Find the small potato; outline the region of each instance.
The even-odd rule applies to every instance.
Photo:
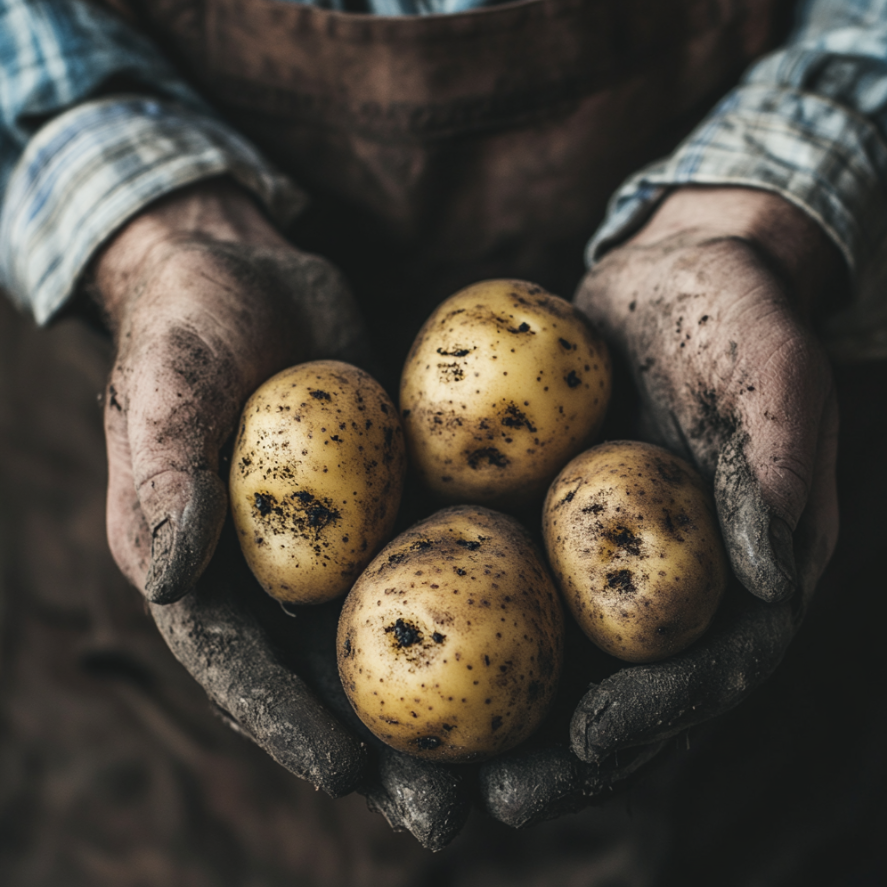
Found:
[[[712,499],[699,475],[685,462],[657,446],[625,441],[604,444],[586,451],[569,463],[552,484],[544,504],[543,531],[549,561],[569,608],[588,637],[605,651],[628,662],[651,662],[672,655],[695,641],[708,628],[725,589],[729,570]]]
[[[402,431],[393,402],[371,376],[354,366],[334,361],[315,361],[287,369],[265,382],[245,405],[232,459],[229,487],[233,520],[247,563],[266,592],[281,601],[299,604],[319,604],[344,594],[391,533],[400,502],[406,463]]]
[[[348,698],[360,718],[375,735],[399,751],[442,763],[482,760],[514,746],[532,733],[544,718],[557,686],[563,654],[563,614],[555,586],[527,532],[512,518],[480,507],[461,506],[442,510],[396,538],[381,552],[355,584],[345,601],[339,622],[337,654],[341,679]]]
[[[532,284],[513,280],[492,280],[472,285],[444,301],[424,324],[408,356],[401,381],[400,406],[411,462],[426,485],[447,501],[510,507],[541,499],[555,474],[568,460],[590,444],[603,419],[612,386],[607,348],[586,320],[571,304]]]

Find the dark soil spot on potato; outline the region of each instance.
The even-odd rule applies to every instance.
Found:
[[[636,590],[633,581],[632,571],[628,570],[613,571],[607,574],[607,583],[609,587],[614,589],[621,593],[626,594],[634,593]]]
[[[464,540],[460,539],[456,540],[456,544],[471,551],[475,551],[479,549],[481,545],[481,540],[477,541],[471,540]]]
[[[481,465],[486,464],[501,468],[506,467],[509,463],[509,459],[495,447],[486,447],[474,451],[469,455],[467,460],[468,464],[472,469],[477,470]]]
[[[534,434],[537,430],[532,424],[525,414],[514,404],[514,403],[510,403],[501,419],[501,424],[510,428],[525,428]]]
[[[470,353],[473,349],[463,348],[458,348],[448,351],[442,348],[438,348],[437,353],[442,356],[464,357]]]
[[[319,530],[336,521],[340,516],[339,512],[321,503],[310,493],[306,491],[300,491],[293,494],[293,498],[299,501],[305,507],[305,520],[310,528]]]
[[[453,382],[458,382],[464,380],[464,369],[457,363],[438,363],[438,368],[440,376],[440,381],[444,383]]]
[[[415,741],[418,748],[422,750],[433,750],[437,748],[441,745],[441,740],[437,737],[430,736],[426,737],[420,737]]]
[[[276,502],[275,498],[270,494],[255,493],[254,498],[255,506],[261,516],[265,517],[270,514]]]
[[[581,380],[575,371],[571,370],[569,374],[565,378],[566,383],[571,389],[576,387],[581,384]]]
[[[405,648],[422,641],[422,632],[414,625],[398,617],[394,625],[385,628],[384,632],[393,634],[395,640],[399,647]]]
[[[627,528],[623,526],[617,526],[603,532],[603,536],[616,546],[632,555],[638,556],[641,552],[641,548],[642,540]]]
[[[331,395],[325,391],[319,390],[309,390],[310,396],[318,400],[331,401]]]

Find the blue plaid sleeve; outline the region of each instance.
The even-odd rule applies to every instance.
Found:
[[[258,196],[275,219],[285,223],[304,206],[304,194],[274,170],[247,141],[220,122],[152,45],[113,14],[82,0],[0,0],[0,286],[44,323],[68,300],[91,257],[107,237],[148,203],[181,186],[219,174],[229,174]],[[101,98],[104,85],[123,82],[138,94]]]
[[[854,276],[856,301],[851,311],[833,321],[829,333],[838,351],[851,348],[857,353],[887,356],[887,290],[883,287],[887,238],[887,0],[808,0],[800,5],[796,27],[785,46],[759,61],[672,155],[644,169],[625,182],[611,200],[607,216],[589,244],[587,258],[589,265],[643,225],[670,189],[683,185],[722,185],[755,187],[778,193],[817,220],[840,248]]]

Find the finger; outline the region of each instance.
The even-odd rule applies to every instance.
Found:
[[[769,676],[779,664],[795,630],[792,609],[788,603],[774,606],[746,599],[738,612],[730,606],[724,609],[707,637],[676,657],[657,664],[625,668],[590,689],[579,703],[572,720],[570,732],[572,750],[581,760],[602,765],[619,750],[661,741],[731,709]]]
[[[597,764],[582,762],[567,749],[559,746],[520,751],[497,757],[481,766],[479,773],[479,789],[484,807],[493,818],[513,828],[523,828],[569,813],[575,813],[587,806],[607,789]]]
[[[453,768],[417,759],[380,745],[377,751],[378,773],[376,778],[357,790],[366,797],[371,809],[381,814],[395,831],[408,830],[426,849],[437,851],[449,844],[462,829],[471,810],[467,782],[463,775]]]
[[[364,745],[317,700],[304,681],[280,663],[252,612],[237,596],[235,585],[244,578],[223,564],[211,567],[191,595],[173,604],[150,606],[159,631],[176,657],[204,688],[212,702],[237,723],[238,727],[283,766],[336,798],[355,789],[364,774]]]
[[[410,832],[426,849],[439,850],[451,841],[462,828],[470,811],[469,782],[458,769],[414,758],[395,751],[373,735],[359,719],[345,693],[339,676],[336,652],[336,637],[341,601],[310,607],[286,607],[287,617],[280,617],[280,610],[271,598],[261,595],[252,604],[277,649],[287,651],[289,664],[315,690],[332,713],[369,747],[371,763],[367,768],[368,778],[356,790],[366,797],[369,807],[383,815],[394,830]]]
[[[150,560],[150,532],[142,514],[132,474],[126,415],[120,401],[119,380],[113,375],[104,394],[104,422],[108,464],[108,482],[106,516],[108,542],[112,555],[121,571],[134,586],[143,590]]]
[[[149,600],[158,603],[170,603],[185,594],[207,566],[219,537],[227,508],[227,494],[218,473],[218,449],[235,425],[244,388],[234,360],[225,346],[186,327],[172,328],[148,343],[129,361],[125,408],[134,484],[151,539],[151,560],[144,587]]]
[[[787,600],[798,587],[798,570],[794,547],[794,531],[808,504],[816,470],[817,452],[826,422],[825,405],[832,386],[827,364],[813,344],[795,333],[782,348],[776,348],[755,376],[743,380],[743,391],[737,409],[741,419],[736,430],[719,447],[714,482],[715,496],[725,542],[736,575],[748,590],[767,602]]]
[[[486,810],[494,818],[513,828],[524,828],[571,813],[576,813],[593,803],[611,796],[617,787],[628,787],[635,775],[665,748],[665,742],[655,742],[622,756],[615,755],[603,764],[582,762],[568,749],[558,746],[516,752],[491,760],[481,767],[479,778],[481,797]]]

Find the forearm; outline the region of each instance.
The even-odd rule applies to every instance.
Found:
[[[247,141],[219,121],[152,44],[111,14],[90,3],[68,0],[50,3],[0,0],[0,75],[7,85],[0,93],[0,286],[42,323],[52,317],[71,296],[97,249],[122,225],[164,195],[201,180],[226,174],[254,195],[282,225],[304,206],[304,194],[271,167]],[[108,93],[121,87],[134,91],[126,95]]]
[[[817,222],[801,209],[773,192],[749,188],[686,186],[671,192],[656,209],[647,223],[627,241],[626,246],[644,247],[685,236],[697,239],[737,238],[750,244],[772,268],[783,283],[788,297],[802,314],[817,316],[839,307],[840,297],[847,292],[846,267],[843,257],[834,242]]]
[[[857,313],[863,306],[867,281],[876,270],[878,254],[887,235],[887,13],[879,8],[821,0],[812,0],[801,7],[798,26],[786,45],[751,68],[741,83],[671,155],[633,176],[614,197],[608,217],[589,245],[588,258],[592,265],[614,246],[624,242],[646,224],[662,201],[677,188],[689,186],[753,188],[777,195],[815,223],[840,252],[852,278]]]

